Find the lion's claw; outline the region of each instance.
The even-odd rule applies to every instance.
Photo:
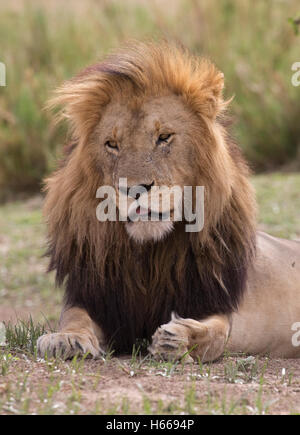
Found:
[[[188,343],[187,338],[181,335],[176,334],[176,332],[171,330],[169,323],[158,328],[152,338],[152,343],[148,349],[151,355],[156,359],[160,359],[170,361],[175,361],[180,360],[184,355],[184,362],[193,362],[193,358],[188,354]]]
[[[53,333],[40,336],[37,342],[37,352],[39,357],[60,357],[63,359],[70,359],[77,355],[80,356],[87,354],[91,357],[96,358],[100,356],[102,352],[96,338],[93,341],[89,336],[82,333],[74,334],[76,333]]]

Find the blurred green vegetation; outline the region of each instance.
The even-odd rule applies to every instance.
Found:
[[[293,87],[291,83],[291,65],[299,59],[299,40],[289,19],[298,17],[300,0],[168,0],[162,2],[139,0],[94,0],[62,2],[58,0],[13,2],[9,5],[0,0],[0,61],[6,63],[7,77],[7,87],[0,87],[0,199],[6,197],[8,192],[19,192],[40,190],[42,177],[54,168],[56,158],[64,141],[64,129],[51,126],[50,115],[42,110],[53,88],[125,40],[135,38],[154,38],[167,37],[181,42],[197,54],[209,56],[226,75],[226,96],[236,95],[232,105],[232,113],[235,120],[234,133],[255,170],[268,170],[291,164],[294,169],[299,168],[300,118],[300,87]]]

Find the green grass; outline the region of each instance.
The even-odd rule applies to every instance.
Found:
[[[39,191],[42,178],[51,170],[65,140],[65,128],[53,128],[49,114],[42,110],[53,89],[88,64],[95,61],[126,40],[134,38],[154,38],[167,37],[181,42],[197,54],[209,56],[226,75],[226,97],[235,96],[232,106],[232,114],[236,120],[234,131],[249,160],[259,170],[277,167],[290,162],[299,168],[299,147],[300,123],[299,88],[291,86],[291,65],[299,59],[299,40],[288,18],[297,18],[300,11],[298,0],[281,1],[223,0],[196,1],[184,0],[172,0],[172,8],[165,2],[151,2],[111,0],[63,2],[56,0],[47,3],[34,0],[24,2],[20,1],[15,9],[2,5],[0,19],[1,61],[7,65],[7,87],[0,87],[0,199],[6,198],[11,192]]]
[[[45,227],[42,222],[41,211],[41,198],[37,197],[29,200],[10,203],[1,206],[0,219],[0,250],[1,254],[0,273],[0,307],[25,311],[36,314],[35,319],[45,320],[46,313],[49,320],[57,319],[62,294],[54,287],[54,275],[46,273],[48,260],[43,257],[46,249]]]
[[[260,175],[253,178],[253,184],[256,189],[257,199],[259,207],[259,216],[260,228],[276,236],[286,238],[300,238],[300,174],[291,174],[273,173],[275,174]]]
[[[18,321],[15,325],[9,322],[4,324],[6,329],[6,344],[10,350],[19,351],[27,351],[32,354],[35,354],[36,350],[36,343],[38,338],[42,335],[46,333],[46,327],[38,323],[34,323],[31,316],[28,321]]]

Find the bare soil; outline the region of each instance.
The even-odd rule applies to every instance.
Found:
[[[84,414],[97,413],[114,414],[168,414],[283,414],[300,413],[300,366],[297,360],[268,360],[262,381],[260,376],[247,382],[238,376],[233,382],[224,373],[224,367],[229,364],[235,364],[236,360],[232,356],[204,368],[204,373],[197,364],[176,366],[170,375],[164,366],[153,367],[148,363],[143,364],[138,368],[132,368],[132,359],[127,357],[113,358],[109,362],[88,360],[76,363],[81,367],[74,367],[74,363],[58,361],[54,362],[34,361],[24,355],[17,355],[18,359],[11,364],[8,375],[0,378],[0,398],[4,404],[2,413],[7,414],[24,412],[29,413],[49,413],[54,414],[75,413]],[[265,366],[266,360],[259,357],[258,362],[260,372]]]
[[[2,363],[2,374],[0,365],[0,414],[7,414],[194,414],[289,414],[300,413],[300,360],[270,359],[265,357],[253,358],[244,355],[232,356],[225,355],[221,360],[211,364],[158,363],[143,355],[134,355],[95,360],[90,359],[69,361],[55,360],[44,361],[24,352],[12,351],[0,346],[0,352],[8,354],[7,367]],[[15,311],[10,308],[0,307],[0,320],[27,319],[29,313],[28,309]]]

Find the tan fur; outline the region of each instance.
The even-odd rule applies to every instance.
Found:
[[[46,356],[50,358],[59,356],[65,359],[70,359],[77,355],[83,355],[87,354],[95,359],[104,353],[104,346],[104,339],[100,329],[89,317],[85,310],[78,308],[70,308],[72,309],[62,311],[59,327],[59,332],[57,333],[47,334],[40,337],[37,342],[37,347],[39,356],[44,357]]]
[[[197,58],[172,44],[134,43],[107,58],[103,63],[90,67],[60,88],[48,106],[59,107],[58,120],[67,119],[74,147],[59,170],[46,181],[45,213],[50,241],[51,269],[56,269],[58,284],[71,274],[73,289],[67,284],[66,303],[61,320],[60,333],[42,336],[37,343],[40,356],[61,354],[65,357],[87,352],[96,357],[107,344],[109,331],[93,320],[87,309],[71,306],[87,304],[95,319],[103,308],[93,305],[102,290],[115,286],[126,304],[136,322],[128,325],[140,331],[155,326],[150,352],[155,356],[178,357],[189,350],[192,357],[207,361],[216,359],[221,355],[228,339],[229,349],[255,353],[269,351],[274,355],[293,356],[300,353],[291,347],[290,322],[300,320],[298,244],[285,249],[274,239],[258,235],[258,250],[255,255],[256,208],[253,190],[248,179],[249,171],[236,146],[230,139],[224,126],[224,112],[227,105],[222,96],[223,76],[210,61]],[[96,191],[102,184],[116,187],[119,177],[127,177],[130,186],[144,184],[205,186],[205,222],[203,231],[186,235],[181,224],[144,223],[98,222],[95,216],[97,204]],[[187,304],[191,312],[196,301],[197,292],[207,291],[210,306],[214,306],[212,295],[218,300],[216,311],[204,320],[200,312],[194,315],[195,319],[174,316],[171,320],[161,313],[165,291],[171,300],[176,300],[178,289],[188,289],[192,265],[186,261],[192,251],[200,287],[195,290],[195,303],[183,295],[179,309]],[[155,142],[159,133],[174,132],[170,146],[158,147]],[[81,289],[78,281],[87,266],[90,273],[89,279]],[[120,150],[104,148],[108,139],[118,143]],[[87,286],[91,294],[83,304],[82,292]],[[225,296],[233,303],[224,310],[221,302]],[[243,300],[244,288],[239,288],[248,270],[248,279]],[[110,292],[107,293],[106,310],[110,309]],[[137,312],[142,309],[146,319],[140,319]],[[237,313],[232,313],[238,301],[241,305]],[[110,312],[112,318],[117,322],[116,312]],[[165,321],[157,324],[156,316]],[[118,301],[113,297],[112,302],[118,306]],[[286,314],[279,313],[285,307]]]
[[[228,345],[228,349],[234,351],[241,351],[252,354],[265,354],[275,357],[296,358],[300,357],[300,346],[293,346],[292,338],[295,333],[291,326],[300,321],[300,242],[284,240],[259,232],[257,238],[257,256],[249,275],[245,297],[237,313],[233,314],[231,335]]]
[[[203,362],[212,361],[218,358],[223,352],[230,333],[230,319],[226,316],[212,316],[201,322],[191,319],[182,319],[174,315],[170,322],[158,328],[153,337],[151,346],[149,348],[150,353],[156,357],[174,361],[183,356],[186,362],[193,362],[193,360],[198,360]]]

